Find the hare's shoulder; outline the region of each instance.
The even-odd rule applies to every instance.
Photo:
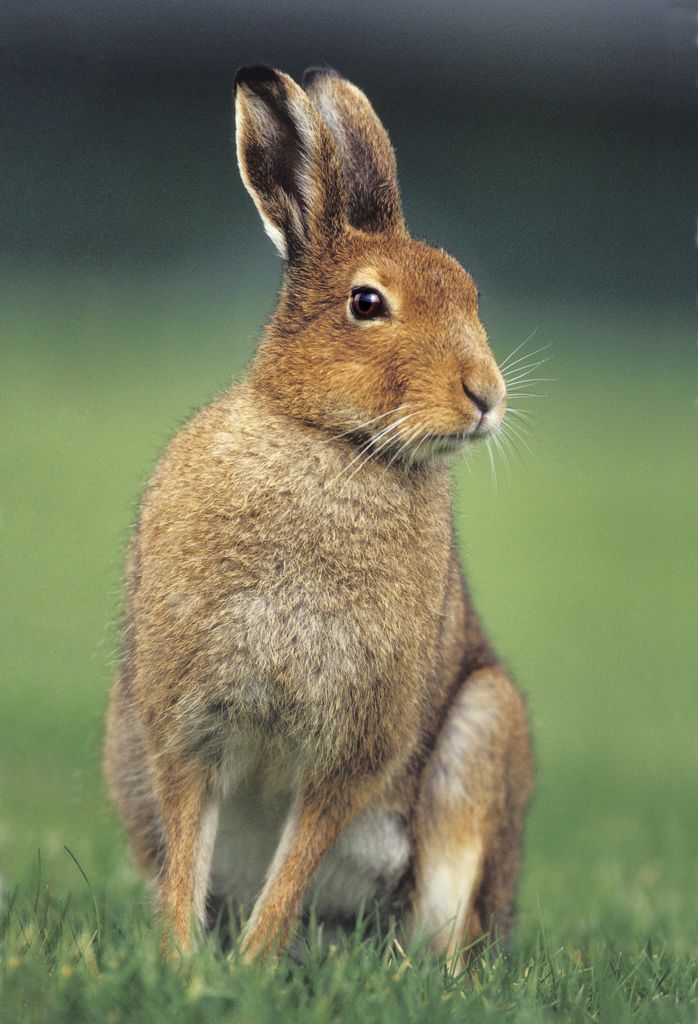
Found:
[[[215,488],[218,506],[223,499],[235,505],[245,501],[251,495],[267,492],[270,499],[277,497],[288,504],[289,490],[300,495],[323,485],[334,470],[341,471],[343,456],[335,450],[322,431],[274,410],[252,393],[246,383],[241,383],[195,414],[173,438],[164,453],[150,483],[147,496],[174,490],[180,499],[189,500],[201,508],[211,497],[211,488]]]

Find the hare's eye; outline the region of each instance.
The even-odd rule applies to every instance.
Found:
[[[383,299],[379,292],[373,289],[366,287],[359,287],[352,290],[350,302],[350,308],[353,315],[358,318],[365,319],[381,316],[385,314],[385,307]]]

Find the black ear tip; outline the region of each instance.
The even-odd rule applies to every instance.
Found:
[[[278,72],[270,66],[261,64],[240,67],[235,76],[234,85],[235,91],[241,85],[250,87],[252,89],[278,82]]]
[[[305,70],[302,81],[303,88],[306,89],[313,85],[318,79],[323,77],[342,78],[343,76],[336,70],[328,66],[323,67],[311,67]]]

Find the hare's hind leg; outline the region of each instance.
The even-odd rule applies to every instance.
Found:
[[[479,669],[466,679],[452,704],[423,773],[415,823],[416,863],[415,924],[429,936],[435,949],[451,955],[476,941],[484,933],[506,940],[513,920],[515,890],[520,869],[523,817],[532,788],[533,766],[525,709],[520,693],[500,666]]]
[[[150,877],[158,875],[164,866],[165,850],[163,828],[146,750],[144,730],[131,696],[127,675],[124,670],[114,684],[108,713],[104,757],[104,771],[110,794],[118,810],[128,837],[131,852],[138,866]]]

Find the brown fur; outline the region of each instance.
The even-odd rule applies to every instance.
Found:
[[[334,842],[361,809],[380,809],[411,822],[413,891],[402,903],[417,927],[444,917],[443,878],[452,879],[456,931],[448,948],[485,929],[507,936],[520,860],[522,819],[532,784],[532,761],[522,700],[486,640],[463,584],[453,537],[448,472],[442,455],[497,425],[505,409],[505,388],[477,315],[477,291],[469,275],[446,254],[409,238],[402,220],[392,147],[364,95],[335,73],[314,71],[305,78],[309,96],[286,75],[268,68],[243,69],[237,80],[238,153],[243,178],[288,265],[279,305],[247,378],[198,415],[173,439],[147,489],[129,558],[124,659],[109,711],[105,760],[107,776],[139,866],[157,876],[161,908],[183,948],[189,945],[192,913],[203,922],[217,799],[237,770],[236,743],[249,740],[279,752],[293,768],[294,809],[243,939],[247,956],[284,945],[309,880]],[[348,303],[352,287],[378,287],[388,304],[388,316],[363,321],[352,318]],[[469,876],[457,877],[462,851]]]

